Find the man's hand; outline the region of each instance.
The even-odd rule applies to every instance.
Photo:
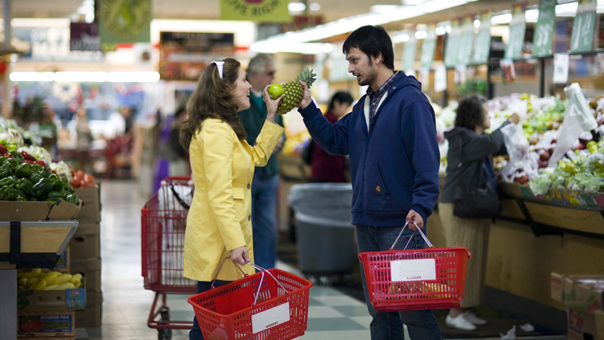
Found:
[[[408,228],[411,230],[417,230],[417,228],[423,229],[424,223],[423,218],[418,213],[411,209],[406,217],[406,221],[410,224],[408,224]]]
[[[302,99],[300,102],[297,107],[301,109],[303,109],[307,107],[312,101],[312,99],[310,93],[310,92],[306,83],[300,80],[299,82],[302,86],[304,90],[304,94]]]
[[[247,248],[245,246],[241,246],[243,247],[236,248],[230,251],[230,258],[233,262],[242,266],[251,261],[249,257]]]

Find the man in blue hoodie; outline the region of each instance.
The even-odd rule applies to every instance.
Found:
[[[411,237],[407,250],[425,248],[425,242],[416,233],[416,227],[425,228],[427,219],[436,205],[439,194],[438,172],[440,160],[433,108],[421,90],[421,84],[414,78],[394,69],[394,54],[391,39],[382,26],[364,26],[351,33],[343,45],[343,51],[349,64],[348,71],[356,77],[359,85],[368,85],[367,94],[360,99],[351,112],[334,124],[328,122],[313,102],[306,84],[301,82],[305,90],[304,96],[298,107],[312,138],[327,152],[337,155],[349,155],[353,189],[352,222],[356,227],[358,252],[385,251],[391,247],[405,223],[410,222],[394,249],[403,249]],[[368,308],[373,318],[370,327],[372,340],[404,339],[403,324],[407,326],[411,338],[424,340],[443,339],[432,310],[377,313],[370,301],[363,273],[363,287]]]

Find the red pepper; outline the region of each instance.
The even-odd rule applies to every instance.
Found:
[[[45,162],[41,160],[38,160],[34,161],[34,164],[37,164],[45,167],[47,166]]]
[[[25,160],[36,161],[36,158],[33,156],[24,151],[19,152],[22,154]]]

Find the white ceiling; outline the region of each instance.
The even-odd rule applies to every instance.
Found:
[[[163,19],[200,19],[215,20],[219,19],[219,0],[152,0],[153,6],[154,18]],[[70,18],[77,12],[77,8],[82,5],[82,0],[3,0],[1,2],[10,1],[12,5],[12,18]],[[319,12],[312,12],[308,14],[317,14],[323,16],[323,22],[330,22],[341,18],[370,12],[370,7],[377,4],[394,5],[401,5],[401,0],[299,0],[307,2],[307,4],[318,3],[321,8]],[[484,10],[500,11],[510,9],[517,0],[481,0],[465,5],[408,21],[391,24],[393,29],[406,23],[432,23],[447,20],[471,13],[478,13]],[[528,0],[529,4],[537,4],[539,0]]]

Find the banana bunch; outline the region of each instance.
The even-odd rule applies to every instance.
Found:
[[[28,272],[23,272],[17,273],[19,289],[38,290],[61,290],[83,288],[82,275],[78,273],[74,274],[57,272],[58,271],[44,272],[39,268],[35,268]]]

